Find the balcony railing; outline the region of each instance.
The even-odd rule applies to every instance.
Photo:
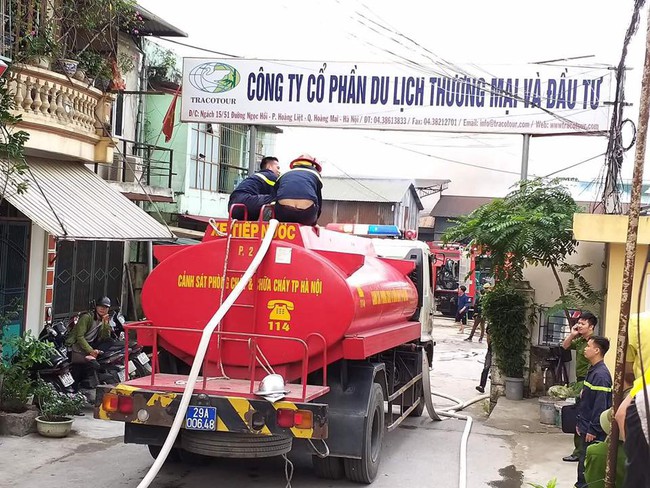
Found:
[[[118,148],[114,153],[113,165],[107,176],[108,180],[124,183],[141,183],[142,185],[165,188],[171,188],[173,175],[173,153],[172,149],[120,138]]]
[[[42,152],[61,153],[84,160],[106,162],[112,158],[112,153],[105,151],[111,144],[110,138],[102,132],[103,125],[109,122],[110,107],[112,102],[112,97],[86,83],[71,79],[64,75],[34,66],[15,64],[9,72],[9,89],[13,96],[14,112],[23,118],[19,126],[31,134],[26,148]]]
[[[11,80],[10,85],[14,94],[15,109],[18,113],[37,116],[49,121],[57,123],[84,132],[89,136],[96,136],[96,112],[105,96],[102,91],[76,80],[70,80],[66,76],[43,69],[24,65],[11,70],[10,76]]]

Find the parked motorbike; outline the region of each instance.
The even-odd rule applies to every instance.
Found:
[[[129,341],[129,378],[136,378],[151,375],[152,371],[150,360],[148,356],[144,351],[142,346],[138,345],[136,341]],[[120,307],[111,315],[110,323],[114,339],[115,348],[120,347],[124,352],[126,340],[124,326],[126,322],[125,318],[121,312]]]
[[[76,388],[75,382],[70,370],[71,366],[65,344],[66,324],[62,321],[53,322],[51,309],[47,308],[45,325],[39,335],[39,340],[52,343],[54,346],[50,354],[49,363],[42,363],[34,366],[33,372],[34,376],[40,378],[47,383],[51,384],[55,390],[61,393],[74,393]]]

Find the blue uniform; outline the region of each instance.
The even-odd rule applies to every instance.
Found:
[[[587,448],[595,442],[603,441],[606,435],[600,424],[600,414],[611,407],[612,399],[612,381],[610,373],[603,360],[590,367],[586,376],[577,409],[577,427],[582,443],[580,447],[576,487],[583,488],[588,487],[584,474],[584,466]],[[587,433],[595,436],[595,440],[587,442],[586,437]]]
[[[322,190],[322,181],[320,175],[316,169],[299,167],[282,174],[274,187],[273,198],[276,202],[275,213],[278,220],[282,222],[295,222],[307,225],[315,225],[321,213],[322,201],[321,188]],[[284,199],[307,200],[314,204],[308,208],[300,209],[279,203]]]
[[[229,203],[229,208],[236,203],[240,203],[245,205],[248,211],[248,220],[258,220],[261,207],[273,201],[272,193],[277,177],[271,170],[266,169],[246,178],[238,185],[230,196]],[[233,212],[233,218],[244,219],[244,210],[238,207]]]

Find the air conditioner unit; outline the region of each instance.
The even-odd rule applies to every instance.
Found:
[[[109,179],[113,181],[128,182],[138,182],[142,177],[144,164],[142,157],[130,155],[124,156],[120,154],[114,154],[113,164],[109,173]]]

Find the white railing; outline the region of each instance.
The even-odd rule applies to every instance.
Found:
[[[87,83],[71,79],[64,75],[44,69],[26,65],[13,65],[9,75],[10,79],[9,86],[10,91],[13,95],[15,104],[14,110],[17,114],[25,115],[24,119],[32,123],[41,121],[45,124],[52,125],[60,124],[66,128],[85,135],[98,137],[96,128],[102,127],[99,120],[105,118],[105,96],[103,92],[91,86]]]

